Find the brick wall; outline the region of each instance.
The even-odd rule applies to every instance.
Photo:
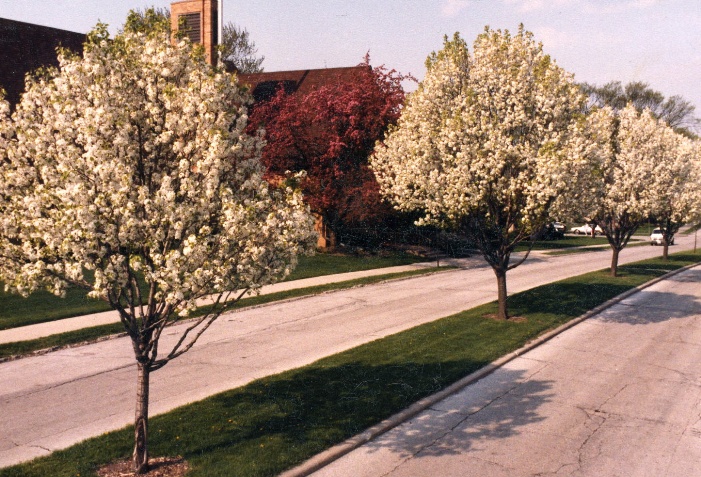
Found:
[[[206,57],[210,64],[216,63],[217,56],[216,43],[217,45],[218,15],[217,11],[218,0],[184,0],[171,3],[171,27],[173,31],[178,31],[179,19],[181,15],[199,13],[200,17],[200,27],[201,37],[199,42],[204,45]]]

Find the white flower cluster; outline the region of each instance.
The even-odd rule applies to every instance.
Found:
[[[587,151],[583,153],[586,158],[573,184],[575,191],[569,209],[576,214],[588,217],[601,225],[605,232],[613,238],[633,233],[639,224],[650,217],[679,223],[692,218],[698,209],[698,204],[701,199],[699,177],[700,170],[698,141],[691,140],[677,133],[662,121],[654,118],[649,109],[639,113],[633,105],[629,105],[617,112],[607,107],[595,110],[587,116],[587,136],[590,142]],[[626,245],[623,240],[614,240],[622,245]]]
[[[553,199],[566,188],[573,164],[580,160],[570,143],[578,140],[579,129],[573,120],[581,110],[583,99],[571,75],[557,66],[522,26],[517,35],[487,29],[478,37],[471,55],[464,41],[456,34],[453,40],[446,40],[444,49],[427,60],[428,72],[416,91],[410,95],[398,124],[377,147],[371,162],[383,192],[401,210],[419,210],[426,213],[420,222],[452,227],[458,225],[467,217],[481,217],[504,232],[515,231],[523,238],[544,224]]]
[[[90,287],[92,296],[104,298],[136,316],[129,307],[140,304],[142,317],[167,309],[186,314],[200,297],[236,290],[254,289],[282,278],[295,266],[297,254],[309,252],[314,244],[313,220],[297,191],[272,189],[262,178],[260,159],[262,137],[245,135],[249,97],[238,88],[232,76],[206,65],[185,40],[173,45],[166,31],[122,33],[110,41],[102,24],[94,31],[82,57],[60,54],[60,69],[27,81],[26,91],[11,118],[6,103],[0,102],[0,278],[8,289],[25,295],[43,286],[60,295],[69,283]]]

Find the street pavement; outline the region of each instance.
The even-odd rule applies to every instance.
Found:
[[[8,329],[0,331],[0,344],[36,339],[60,333],[119,322],[119,315],[115,310],[102,312]],[[406,272],[435,266],[437,262],[423,262],[413,264],[329,275],[277,283],[261,287],[258,295],[262,295],[327,284],[386,274]],[[202,301],[207,304],[206,300]]]
[[[414,477],[418,476],[465,477],[473,476],[506,477],[564,476],[579,477],[685,477],[701,475],[701,286],[701,266],[646,288],[497,369],[494,373],[472,384],[311,475],[317,477]]]
[[[202,337],[194,348],[152,376],[150,411],[154,415],[268,375],[295,368],[358,345],[495,299],[496,290],[493,272],[479,260],[470,259],[463,263],[465,268],[416,278],[345,290],[236,311],[221,317]],[[132,422],[136,379],[134,360],[129,338],[119,338],[0,364],[0,400],[3,417],[0,421],[0,467],[30,459],[70,445],[86,438],[124,426]],[[605,251],[554,257],[537,254],[509,273],[509,291],[515,292],[608,266],[611,254]],[[624,250],[620,261],[624,263],[661,254],[659,247],[640,246]],[[160,349],[166,351],[175,341],[182,326],[173,326],[162,336]],[[693,237],[680,237],[673,251],[688,249],[693,245]]]

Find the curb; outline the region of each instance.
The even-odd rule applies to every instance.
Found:
[[[368,442],[387,432],[437,403],[467,386],[485,377],[516,358],[537,347],[572,327],[616,304],[636,293],[659,282],[690,269],[701,265],[697,263],[674,270],[627,291],[609,300],[578,317],[536,338],[521,348],[510,353],[498,359],[438,392],[422,399],[396,414],[371,427],[362,433],[352,437],[316,455],[299,465],[280,474],[279,477],[305,477],[335,461]]]

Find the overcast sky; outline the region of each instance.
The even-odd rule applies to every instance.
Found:
[[[358,64],[369,50],[372,65],[382,64],[421,79],[425,73],[424,60],[430,52],[441,48],[443,36],[459,32],[470,46],[485,26],[515,32],[520,22],[544,44],[544,48],[562,67],[575,74],[576,80],[599,84],[614,80],[646,82],[666,96],[680,95],[697,106],[696,117],[701,116],[701,0],[341,0],[224,0],[224,18],[248,29],[261,55],[265,56],[264,67],[267,71],[348,66]],[[130,8],[168,7],[170,0],[0,0],[0,17],[85,33],[99,20],[108,23],[113,34],[122,25]]]

